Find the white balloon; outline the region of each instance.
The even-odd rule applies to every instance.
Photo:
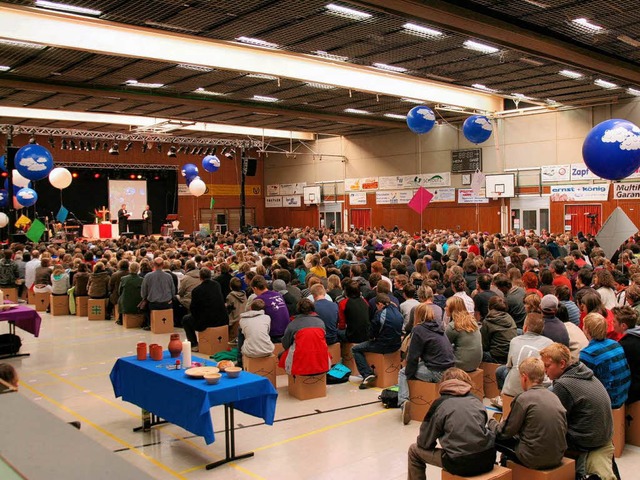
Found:
[[[49,175],[49,180],[52,186],[59,189],[65,189],[71,184],[72,180],[72,176],[68,169],[61,167],[57,167],[52,170]]]
[[[191,181],[188,188],[192,195],[198,197],[204,194],[205,193],[207,188],[205,183],[198,177]]]
[[[21,188],[28,187],[29,185],[30,180],[24,177],[19,173],[17,169],[13,169],[12,181],[13,185]]]
[[[7,226],[9,222],[9,218],[5,213],[1,212],[0,212],[0,228],[3,228]]]

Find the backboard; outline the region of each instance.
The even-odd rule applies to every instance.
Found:
[[[485,182],[486,192],[485,197],[495,199],[504,198],[510,198],[515,197],[515,178],[514,174],[497,174],[493,175],[486,175]]]

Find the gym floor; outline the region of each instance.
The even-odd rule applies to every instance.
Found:
[[[170,335],[157,335],[137,329],[127,330],[111,321],[88,321],[85,317],[55,316],[43,313],[39,339],[18,329],[23,341],[21,352],[29,352],[30,356],[2,360],[14,365],[20,376],[20,394],[67,421],[79,420],[82,424],[81,432],[158,479],[264,479],[268,480],[361,478],[387,480],[406,479],[407,450],[418,434],[419,422],[402,426],[399,409],[384,410],[378,400],[379,389],[358,390],[358,378],[352,377],[353,382],[339,385],[328,385],[325,398],[300,401],[287,395],[287,376],[279,376],[276,420],[273,426],[265,426],[260,419],[236,411],[236,452],[254,451],[256,456],[207,471],[204,465],[224,458],[224,414],[222,406],[211,410],[217,441],[210,445],[179,427],[169,424],[154,427],[151,432],[136,433],[131,430],[140,424],[140,408],[115,398],[108,375],[117,358],[135,354],[137,342],[160,343],[166,349]],[[617,462],[623,479],[632,479],[640,469],[640,447],[627,446]],[[429,479],[440,479],[440,469],[429,466],[427,473]]]

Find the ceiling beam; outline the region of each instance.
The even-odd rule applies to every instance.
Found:
[[[635,64],[547,35],[534,31],[512,23],[440,0],[431,0],[427,2],[415,0],[346,0],[350,3],[406,18],[410,18],[495,43],[504,47],[566,65],[581,68],[620,79],[640,86],[640,68]]]
[[[63,14],[37,9],[0,4],[0,38],[22,41],[81,51],[140,59],[145,59],[177,64],[187,63],[201,66],[235,71],[260,73],[307,82],[323,83],[353,90],[401,98],[407,97],[435,103],[443,103],[490,112],[502,109],[502,98],[468,88],[449,85],[406,75],[381,71],[374,68],[323,59],[313,56],[279,50],[251,47],[233,42],[212,40],[90,18]]]
[[[208,99],[200,99],[182,95],[178,96],[155,91],[151,94],[144,91],[135,91],[113,88],[67,84],[60,84],[52,82],[43,83],[24,79],[14,79],[10,77],[0,77],[0,86],[19,90],[87,96],[97,98],[108,98],[111,102],[115,96],[122,100],[141,101],[171,106],[189,106],[199,109],[219,109],[224,112],[231,109],[248,113],[261,113],[274,114],[295,119],[324,121],[332,123],[338,123],[395,129],[407,128],[405,122],[378,119],[366,116],[357,117],[324,113],[316,111],[305,111],[272,106],[265,106],[219,99],[215,97]],[[175,119],[186,120],[192,120],[187,116],[176,116]],[[339,125],[336,125],[336,131],[340,129]]]

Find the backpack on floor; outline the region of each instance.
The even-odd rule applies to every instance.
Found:
[[[327,373],[326,380],[327,378],[327,384],[337,384],[346,383],[349,379],[350,374],[351,376],[351,370],[347,367],[341,363],[337,363],[331,367],[331,368]]]
[[[398,400],[398,396],[399,386],[395,384],[394,386],[388,387],[382,390],[382,391],[378,398],[382,403],[384,408],[399,408]]]
[[[14,334],[0,334],[0,355],[6,355],[18,353],[21,347],[21,339],[18,335]]]

